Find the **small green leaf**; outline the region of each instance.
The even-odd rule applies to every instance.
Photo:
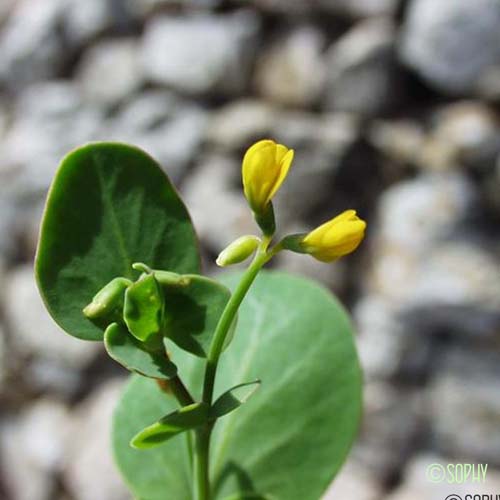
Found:
[[[133,284],[126,290],[123,316],[126,324],[130,332],[138,339],[142,341],[146,341],[161,334],[164,308],[164,300],[162,290],[154,276],[150,273]]]
[[[115,321],[123,321],[123,316],[124,298],[126,290],[133,282],[125,278],[116,278],[111,281],[96,294],[92,300],[83,310],[84,315],[100,327],[105,328],[111,323]]]
[[[217,323],[231,295],[229,289],[212,279],[197,275],[186,275],[185,278],[189,281],[187,285],[182,287],[163,287],[165,299],[165,334],[181,348],[200,357],[206,357]]]
[[[131,267],[133,262],[144,261],[153,267],[180,273],[199,273],[199,255],[195,233],[188,213],[182,201],[161,168],[148,154],[133,146],[116,143],[92,143],[75,150],[64,158],[54,178],[47,198],[35,263],[36,277],[41,294],[53,319],[69,334],[87,340],[103,340],[103,330],[83,315],[82,310],[96,293],[118,275],[134,281],[140,274]]]
[[[236,409],[248,400],[260,386],[260,380],[244,383],[235,386],[224,393],[218,398],[212,406],[210,413],[211,418],[219,418],[231,412]]]
[[[147,427],[134,436],[130,443],[131,446],[138,449],[148,449],[159,445],[170,439],[178,434],[188,430],[194,429],[202,425],[208,421],[209,407],[206,403],[196,403],[184,407],[167,415],[157,422]]]
[[[146,345],[135,338],[128,332],[124,325],[113,323],[105,330],[104,341],[106,349],[111,358],[112,358],[127,369],[147,377],[158,379],[169,379],[175,377],[177,373],[177,367],[167,357],[165,352],[149,350]]]

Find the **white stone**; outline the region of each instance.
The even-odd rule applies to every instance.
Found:
[[[25,265],[14,270],[7,275],[5,287],[5,300],[4,305],[6,317],[11,331],[11,341],[19,352],[26,355],[33,355],[76,370],[81,369],[88,365],[102,349],[102,344],[95,342],[86,342],[72,337],[61,330],[49,315],[43,303],[36,285],[32,267]]]
[[[61,468],[63,462],[66,442],[70,435],[70,420],[68,410],[60,403],[54,400],[43,399],[38,401],[15,418],[8,418],[2,426],[0,434],[0,447],[3,459],[2,464],[6,473],[4,477],[8,489],[15,500],[39,500],[43,498],[48,498],[54,485],[54,476]]]
[[[155,83],[169,86],[184,93],[196,94],[214,91],[234,93],[240,91],[245,85],[259,27],[258,19],[253,13],[244,11],[222,16],[197,16],[179,18],[163,16],[155,18],[147,25],[142,48],[142,60],[145,73]]]
[[[85,401],[78,406],[73,416],[73,437],[68,446],[64,475],[68,487],[75,500],[126,500],[130,499],[130,493],[120,477],[113,460],[110,441],[111,433],[112,415],[124,385],[124,380],[116,379],[107,382],[103,385]]]
[[[500,31],[498,27],[500,20],[500,4],[497,0],[453,1],[413,0],[410,4],[402,34],[400,54],[404,62],[419,73],[423,78],[438,89],[453,94],[473,91],[480,77],[491,67],[500,61]]]
[[[77,78],[81,86],[84,97],[89,101],[104,105],[115,105],[132,94],[142,85],[142,75],[138,57],[138,48],[135,39],[129,38],[125,39],[109,40],[95,45],[86,51],[77,71]]]
[[[317,101],[323,91],[326,75],[326,67],[322,54],[324,39],[319,31],[311,27],[302,27],[290,33],[283,39],[276,41],[261,57],[258,63],[255,78],[257,88],[262,96],[278,103],[293,106],[308,106]]]

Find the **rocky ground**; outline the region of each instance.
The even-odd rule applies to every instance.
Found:
[[[293,171],[278,198],[276,207],[283,230],[305,230],[343,209],[355,207],[369,223],[369,235],[360,252],[329,268],[289,253],[276,265],[320,280],[338,293],[354,315],[366,379],[364,427],[349,462],[327,497],[343,500],[443,500],[448,493],[471,493],[471,488],[429,484],[424,475],[429,463],[489,463],[488,484],[473,487],[472,493],[500,493],[500,124],[500,3],[496,0],[453,1],[415,0],[1,0],[0,9],[0,498],[7,500],[124,500],[129,498],[108,453],[108,421],[126,374],[104,355],[100,346],[75,340],[59,331],[43,309],[33,280],[32,266],[43,199],[60,158],[72,148],[92,139],[127,140],[145,148],[161,162],[183,194],[200,234],[209,271],[217,251],[235,237],[255,229],[239,187],[240,156],[253,140],[270,136],[297,150]]]

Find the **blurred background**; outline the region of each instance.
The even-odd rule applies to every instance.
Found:
[[[297,150],[292,171],[275,204],[282,231],[303,231],[350,207],[369,221],[369,233],[359,252],[329,267],[302,256],[282,255],[275,266],[318,279],[337,293],[353,314],[366,381],[364,426],[349,461],[326,497],[341,500],[440,500],[461,488],[429,483],[424,474],[429,463],[489,463],[487,484],[464,487],[465,493],[500,493],[500,125],[500,1],[489,0],[0,0],[0,498],[4,500],[125,500],[130,498],[111,461],[108,440],[110,417],[127,373],[106,357],[100,344],[80,342],[62,333],[44,311],[33,280],[32,266],[44,197],[59,160],[72,148],[93,139],[129,141],[145,148],[160,161],[185,198],[202,241],[207,272],[214,272],[213,257],[236,236],[256,230],[240,189],[240,163],[243,152],[256,139],[271,137]]]

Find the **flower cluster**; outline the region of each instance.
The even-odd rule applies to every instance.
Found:
[[[264,235],[266,246],[275,234],[275,220],[272,199],[285,180],[293,161],[295,151],[271,140],[261,140],[250,147],[244,156],[242,167],[242,175],[244,192],[254,216]],[[274,247],[274,254],[283,249],[302,253],[306,253],[323,262],[331,262],[354,251],[364,238],[366,222],[358,217],[355,210],[349,209],[306,234],[289,235]],[[241,262],[253,254],[262,241],[255,236],[244,236],[229,245],[218,257],[217,264],[223,266]]]

